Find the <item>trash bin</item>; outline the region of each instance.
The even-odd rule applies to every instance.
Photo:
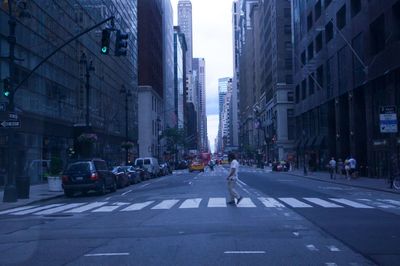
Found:
[[[25,176],[20,176],[18,177],[17,177],[16,181],[17,195],[18,199],[27,199],[29,198],[30,186],[30,181],[29,177]]]

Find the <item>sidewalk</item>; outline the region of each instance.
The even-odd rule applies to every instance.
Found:
[[[63,191],[57,192],[53,192],[49,191],[49,188],[47,183],[42,184],[31,185],[30,190],[29,199],[19,199],[15,202],[3,202],[4,191],[4,187],[0,187],[0,211],[5,210],[11,208],[20,207],[26,205],[48,200],[55,198],[64,196],[64,195]]]
[[[388,184],[387,179],[381,178],[382,179],[375,178],[359,177],[354,179],[348,180],[343,176],[336,175],[336,179],[330,179],[330,174],[327,172],[308,172],[308,175],[304,176],[303,170],[293,170],[285,173],[295,176],[326,182],[333,183],[350,186],[355,187],[368,189],[387,192],[396,194],[400,195],[400,190],[390,189]]]

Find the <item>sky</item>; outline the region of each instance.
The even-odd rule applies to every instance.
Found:
[[[218,79],[225,77],[232,77],[233,69],[232,32],[232,4],[233,0],[191,0],[192,4],[192,16],[193,48],[193,57],[205,58],[206,68],[206,106],[208,125],[208,135],[212,152],[214,150],[214,141],[218,132]],[[178,0],[170,0],[174,11],[174,25],[177,25],[177,10]]]

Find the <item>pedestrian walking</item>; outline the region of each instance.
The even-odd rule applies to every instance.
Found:
[[[344,163],[341,158],[339,158],[337,164],[337,172],[338,172],[340,177],[342,177],[344,170]]]
[[[357,163],[355,159],[351,156],[350,157],[349,161],[350,169],[350,176],[354,178],[358,177],[357,176],[356,167],[357,167]]]
[[[350,167],[349,158],[347,158],[344,163],[345,168],[346,178],[348,180],[350,180]]]
[[[333,156],[329,162],[329,165],[330,179],[336,179],[336,162],[334,158]]]
[[[238,194],[238,193],[235,188],[238,177],[239,164],[234,153],[230,153],[229,155],[228,153],[228,159],[230,163],[230,172],[227,178],[228,184],[228,189],[230,196],[231,200],[227,203],[233,205],[238,204],[242,200],[242,196]],[[237,199],[237,202],[235,202],[235,199]]]

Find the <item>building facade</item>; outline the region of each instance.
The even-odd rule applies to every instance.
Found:
[[[112,55],[113,51],[108,55],[100,55],[101,28],[108,26],[104,25],[84,35],[58,52],[38,69],[15,93],[15,104],[21,124],[20,128],[15,131],[16,144],[13,148],[16,154],[16,176],[29,176],[32,183],[43,181],[43,175],[31,171],[32,163],[60,156],[64,164],[71,158],[78,156],[78,137],[85,129],[97,135],[93,155],[106,159],[109,163],[120,163],[124,161],[125,155],[121,148],[121,143],[126,140],[125,132],[127,127],[130,140],[137,142],[137,18],[136,1],[122,1],[118,3],[94,0],[88,1],[73,0],[69,1],[62,0],[58,1],[29,1],[26,11],[31,17],[18,17],[16,28],[16,55],[25,61],[17,61],[13,74],[16,85],[22,81],[34,67],[65,40],[104,19],[115,14],[115,26],[129,34],[127,57],[116,57]],[[1,56],[8,56],[7,37],[9,33],[7,25],[8,15],[7,1],[3,1],[0,10],[1,25],[0,30],[0,46]],[[0,168],[6,169],[11,160],[7,156],[7,129],[0,129]],[[120,94],[122,85],[133,93],[128,102],[128,126],[125,122],[126,114],[120,106],[125,106],[126,94]],[[10,76],[8,61],[3,59],[0,63],[0,79]],[[91,63],[95,70],[90,72],[90,90],[85,89],[86,65]],[[111,35],[111,48],[114,47],[115,31]],[[7,102],[4,97],[0,102]],[[4,183],[4,177],[0,182]]]
[[[400,45],[400,0],[380,1],[370,0],[307,1],[294,0],[292,4],[293,12],[292,18],[294,47],[293,51],[294,59],[295,109],[297,140],[296,144],[298,160],[302,163],[305,159],[313,168],[321,168],[331,155],[343,160],[352,155],[357,161],[360,175],[381,176],[388,176],[390,157],[399,158],[399,133],[387,133],[381,128],[380,119],[381,108],[391,106],[400,107],[400,59],[399,49]]]
[[[174,75],[175,107],[175,127],[179,128],[184,129],[185,125],[185,112],[186,94],[185,90],[186,72],[186,64],[185,66],[187,48],[185,39],[185,35],[181,32],[179,26],[174,26]]]
[[[178,5],[178,26],[180,27],[181,31],[185,36],[187,46],[186,61],[186,74],[190,73],[192,70],[193,47],[192,39],[192,5],[190,0],[179,0]]]
[[[192,68],[193,68],[192,72],[196,79],[194,83],[195,91],[197,91],[198,99],[197,97],[198,115],[199,141],[199,146],[202,151],[209,151],[208,142],[207,124],[206,105],[206,81],[205,79],[206,75],[205,68],[206,70],[205,62],[205,58],[194,58],[193,61]]]

